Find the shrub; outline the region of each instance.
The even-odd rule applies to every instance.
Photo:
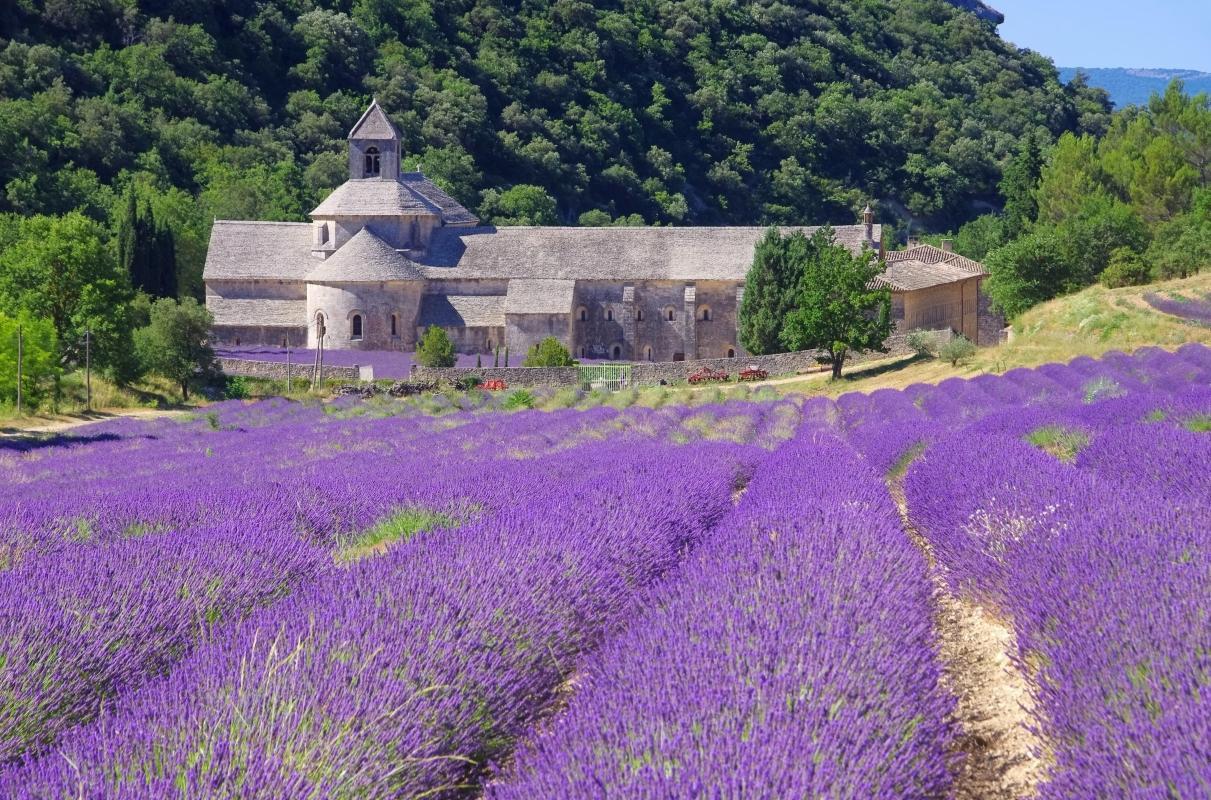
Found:
[[[551,336],[545,338],[530,349],[523,363],[524,367],[570,367],[576,365],[570,353],[557,338]]]
[[[417,363],[425,367],[438,368],[453,367],[456,362],[453,344],[444,330],[434,325],[429,325],[417,348],[416,355]]]
[[[482,385],[484,380],[480,375],[468,375],[454,381],[454,387],[460,391],[470,391]]]
[[[938,351],[939,357],[948,362],[953,366],[957,366],[960,362],[964,362],[974,356],[976,352],[976,345],[960,334],[955,336],[948,342],[940,347]]]
[[[504,401],[502,406],[505,410],[528,409],[534,408],[536,404],[536,399],[532,392],[526,389],[517,389],[512,392]]]
[[[925,331],[917,330],[910,333],[907,337],[907,345],[919,356],[934,356],[937,345],[936,339]]]
[[[246,399],[250,397],[251,393],[249,384],[246,378],[242,376],[226,376],[225,382],[223,388],[223,396],[227,399]]]
[[[1151,278],[1150,268],[1139,254],[1128,248],[1118,248],[1112,255],[1108,265],[1099,277],[1100,282],[1108,288],[1117,288],[1147,284]]]

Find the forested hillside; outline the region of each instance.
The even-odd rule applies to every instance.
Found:
[[[972,218],[985,203],[997,204],[1000,172],[1025,133],[1052,139],[1065,131],[1102,132],[1109,119],[1101,92],[1059,84],[1052,62],[1000,40],[992,24],[939,0],[708,3],[701,0],[532,1],[322,0],[19,0],[0,9],[0,208],[25,214],[61,214],[78,208],[115,231],[131,183],[159,223],[174,231],[183,291],[194,291],[211,218],[299,219],[345,175],[344,134],[373,94],[404,131],[406,155],[487,220],[544,222],[621,221],[672,224],[850,221],[865,201],[881,202],[885,222],[907,212],[940,228]]]

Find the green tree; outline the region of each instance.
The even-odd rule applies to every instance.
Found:
[[[1032,134],[1023,138],[1013,159],[1005,169],[998,188],[1005,201],[1003,235],[1005,239],[1014,238],[1022,234],[1038,215],[1038,203],[1035,195],[1044,163],[1044,154],[1037,137]]]
[[[422,366],[437,368],[452,367],[457,363],[453,344],[445,330],[435,325],[430,325],[422,337],[416,351],[416,362]]]
[[[556,213],[556,201],[539,186],[520,184],[503,191],[492,189],[484,191],[479,213],[487,222],[497,225],[555,225],[558,220]]]
[[[18,328],[21,328],[21,384],[23,405],[32,408],[42,399],[58,374],[58,348],[53,325],[48,319],[38,319],[23,311],[13,318],[0,312],[0,403],[13,403],[16,399],[18,343]]]
[[[151,305],[149,325],[136,331],[134,336],[136,350],[140,360],[148,370],[174,381],[180,388],[183,400],[188,400],[190,386],[197,382],[214,378],[219,372],[214,352],[208,340],[213,318],[208,310],[191,297],[178,302],[170,298],[160,298]]]
[[[557,338],[552,336],[544,338],[530,349],[523,363],[524,367],[568,367],[575,366],[575,362],[569,352]]]
[[[827,227],[817,231],[811,238],[810,256],[796,258],[795,271],[801,274],[794,307],[787,316],[781,336],[784,346],[791,350],[819,349],[827,353],[834,379],[839,378],[848,353],[870,351],[886,352],[884,343],[892,331],[890,289],[871,287],[872,282],[883,270],[885,266],[870,249],[856,255],[833,241],[833,232]]]
[[[1009,317],[1014,317],[1036,304],[1061,294],[1070,283],[1071,269],[1067,262],[1063,243],[1053,228],[1043,227],[1012,241],[989,254],[986,262],[990,275],[984,285],[995,308]]]
[[[993,214],[985,214],[961,226],[955,238],[955,250],[966,257],[982,262],[989,252],[1003,245],[1008,240],[1005,220],[1001,217]]]
[[[738,316],[738,334],[741,345],[752,354],[761,355],[783,351],[784,345],[782,334],[788,313],[794,306],[803,272],[803,265],[813,258],[820,240],[815,237],[810,239],[800,230],[783,237],[777,228],[769,228],[756,246],[753,263],[746,276],[745,288]]]
[[[49,319],[54,327],[61,365],[82,363],[85,330],[91,331],[93,361],[119,382],[126,382],[138,375],[137,362],[133,357],[129,304],[133,295],[127,276],[118,266],[110,250],[107,231],[77,211],[61,217],[36,216],[21,220],[9,246],[0,251],[0,308],[27,312],[33,317]]]

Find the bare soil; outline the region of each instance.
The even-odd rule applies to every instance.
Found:
[[[0,435],[18,435],[56,433],[82,426],[112,419],[129,417],[138,418],[150,418],[179,415],[191,412],[187,409],[149,409],[127,409],[113,412],[99,411],[67,415],[43,415],[0,421]]]
[[[958,800],[1006,800],[1033,796],[1046,773],[1041,755],[1044,743],[1030,730],[1034,701],[1030,683],[1010,657],[1016,647],[1013,629],[989,610],[967,598],[955,596],[947,588],[928,541],[910,525],[901,478],[891,482],[892,493],[901,514],[906,533],[926,555],[935,587],[934,627],[939,637],[944,685],[958,701],[953,717],[961,732],[955,746],[962,759],[956,768],[953,796]]]

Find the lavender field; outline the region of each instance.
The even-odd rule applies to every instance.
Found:
[[[499,412],[475,404],[434,417],[407,403],[222,403],[188,420],[110,421],[47,439],[0,439],[0,798],[724,798],[1211,797],[1211,349],[1188,345],[1175,353],[1154,349],[867,395],[679,407]],[[982,694],[948,648],[948,604],[982,611],[1010,642],[1001,670],[1029,688],[1016,727],[1032,744],[1010,754],[1014,731],[974,736]]]

